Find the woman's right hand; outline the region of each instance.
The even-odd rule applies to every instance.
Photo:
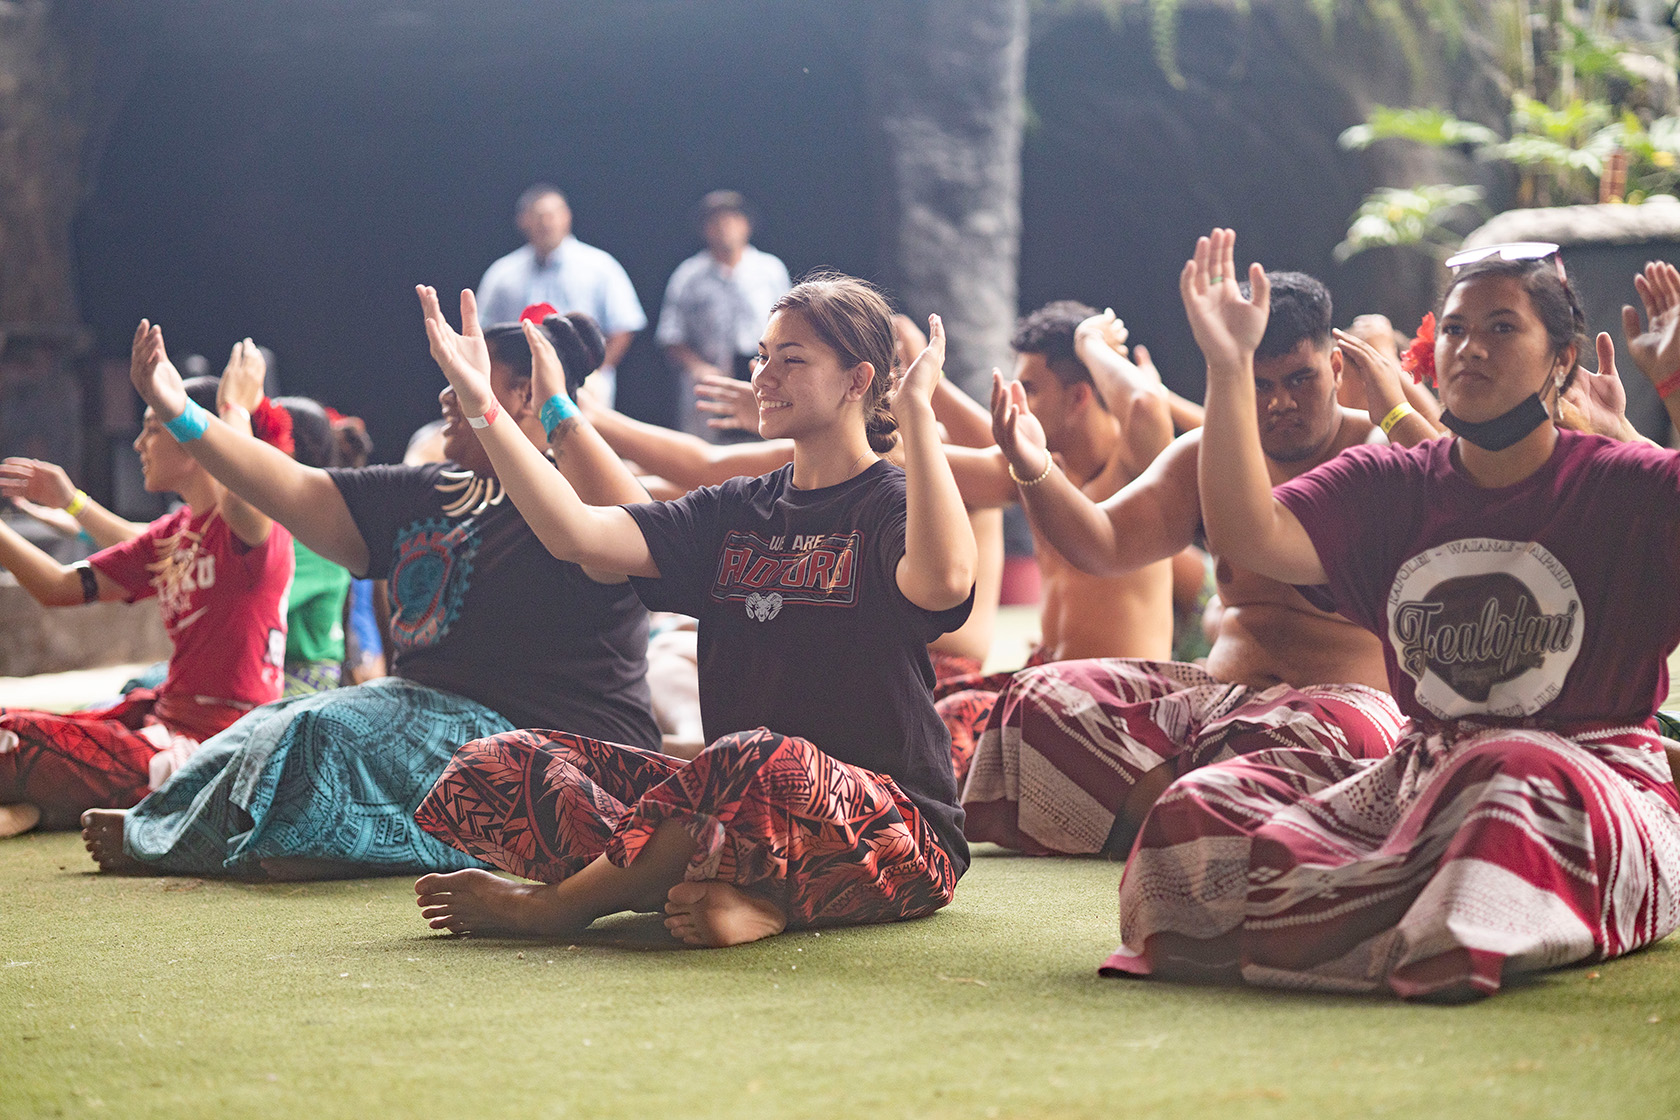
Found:
[[[496,403],[490,380],[490,361],[487,347],[478,320],[475,297],[470,289],[463,290],[460,297],[462,329],[458,334],[442,314],[435,288],[417,284],[416,291],[422,306],[431,354],[455,391],[464,415],[475,418],[485,415]]]
[[[1215,228],[1208,236],[1198,238],[1193,258],[1186,263],[1180,277],[1181,295],[1195,340],[1205,356],[1210,369],[1229,369],[1249,363],[1262,338],[1269,318],[1269,282],[1261,265],[1253,262],[1248,270],[1252,296],[1242,296],[1235,276],[1234,250],[1235,230]]]
[[[180,375],[167,356],[161,328],[142,318],[136,330],[131,347],[131,381],[141,397],[161,421],[168,422],[178,418],[186,409],[188,401]]]
[[[248,336],[234,345],[218,386],[218,412],[230,407],[236,407],[253,414],[263,401],[266,375],[266,362],[260,350]]]
[[[22,499],[40,506],[63,510],[73,501],[76,489],[64,470],[54,463],[21,457],[12,457],[0,462],[0,496],[13,499]]]

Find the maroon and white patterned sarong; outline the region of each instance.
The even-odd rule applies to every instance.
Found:
[[[555,731],[521,730],[476,740],[460,748],[414,816],[420,826],[440,839],[505,871],[550,883],[562,881],[604,853],[617,866],[628,867],[663,822],[678,822],[697,844],[685,876],[689,880],[719,880],[768,897],[784,911],[790,928],[895,921],[927,915],[950,903],[959,873],[918,808],[890,777],[836,760],[807,741],[761,729],[720,737],[692,761]]]
[[[1122,945],[1104,966],[1104,973],[1246,980],[1256,984],[1349,992],[1387,988],[1404,997],[1467,998],[1496,992],[1504,975],[1614,957],[1658,940],[1680,925],[1680,801],[1658,736],[1639,727],[1563,735],[1544,731],[1464,728],[1456,742],[1412,730],[1388,758],[1371,762],[1287,749],[1248,755],[1182,777],[1161,796],[1145,821],[1119,887]]]
[[[1127,794],[1142,776],[1171,761],[1178,775],[1217,761],[1268,748],[1291,747],[1346,759],[1384,758],[1400,736],[1403,721],[1390,695],[1362,685],[1277,686],[1262,690],[1217,681],[1198,665],[1129,659],[1092,659],[1052,663],[1017,673],[1002,694],[978,743],[963,796],[968,840],[992,842],[1031,854],[1093,854],[1104,850]]]

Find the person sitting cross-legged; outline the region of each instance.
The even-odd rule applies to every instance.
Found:
[[[288,526],[316,553],[357,573],[389,580],[393,676],[264,706],[212,740],[169,781],[127,813],[94,811],[84,819],[84,838],[102,869],[283,878],[358,875],[467,867],[477,862],[418,828],[411,816],[460,743],[520,725],[570,726],[650,748],[659,744],[646,684],[647,616],[622,576],[592,572],[551,557],[512,506],[451,391],[439,395],[450,463],[326,470],[308,467],[213,420],[186,448],[210,473]],[[530,351],[521,326],[507,323],[481,333],[475,322],[472,337],[509,424],[551,473],[555,466],[535,449],[544,438],[531,397]],[[643,493],[612,453],[599,444],[571,446],[559,466],[598,501],[627,500]],[[134,381],[155,412],[174,417],[187,407],[159,334],[145,328],[135,338]],[[575,386],[600,362],[604,344],[593,320],[532,312],[566,349],[565,377]]]
[[[458,932],[564,936],[613,911],[664,908],[672,935],[693,945],[731,945],[799,927],[904,920],[946,906],[967,863],[946,732],[933,709],[927,642],[965,620],[973,595],[977,548],[941,445],[929,398],[943,366],[943,332],[934,321],[933,341],[896,387],[890,311],[875,290],[849,277],[808,278],[774,305],[752,382],[761,404],[760,434],[794,440],[793,462],[767,475],[703,488],[674,501],[603,507],[588,505],[502,421],[478,431],[514,501],[556,556],[631,575],[646,605],[698,617],[700,693],[708,746],[689,762],[567,731],[517,732],[463,746],[416,816],[426,829],[479,858],[539,883],[519,884],[473,870],[421,877],[416,899],[431,926]],[[433,351],[470,415],[493,406],[486,379],[433,306],[427,320]],[[546,407],[559,435],[588,429],[557,392]],[[906,444],[903,469],[879,459],[900,435]]]
[[[168,414],[171,424],[148,407],[136,445],[147,490],[180,494],[182,507],[76,565],[61,565],[0,521],[0,563],[45,607],[155,597],[174,649],[161,685],[129,691],[115,706],[64,715],[17,709],[0,709],[0,837],[36,828],[71,829],[85,810],[100,806],[127,807],[142,799],[208,739],[251,710],[280,696],[285,627],[284,604],[293,573],[291,534],[222,486],[182,448],[194,436],[195,419],[179,420],[180,408]],[[177,385],[179,394],[204,416],[216,404],[217,382],[209,377]],[[5,479],[25,485],[38,471],[7,472]],[[124,521],[105,513],[119,538]],[[88,502],[84,496],[69,501],[78,514]],[[248,423],[248,419],[230,415],[230,424]]]
[[[1287,584],[1319,588],[1343,614],[1380,638],[1391,691],[1409,722],[1386,759],[1347,758],[1286,743],[1205,767],[1175,780],[1146,815],[1119,888],[1121,946],[1103,967],[1113,975],[1197,978],[1457,1002],[1495,993],[1515,974],[1619,956],[1661,939],[1680,925],[1680,796],[1653,713],[1668,691],[1666,658],[1680,640],[1680,453],[1558,428],[1557,417],[1584,342],[1584,319],[1554,246],[1494,246],[1462,256],[1442,302],[1432,353],[1450,437],[1408,448],[1358,447],[1273,489],[1256,432],[1252,371],[1270,309],[1266,274],[1251,265],[1251,295],[1234,289],[1234,232],[1218,229],[1199,241],[1181,276],[1182,300],[1210,371],[1199,486],[1211,543],[1235,562]],[[1630,351],[1669,396],[1680,379],[1680,285],[1647,303],[1651,329],[1630,332]]]

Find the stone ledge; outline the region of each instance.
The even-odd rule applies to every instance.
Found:
[[[107,602],[64,608],[43,608],[7,574],[0,571],[0,676],[22,676],[135,662],[149,663],[169,658],[172,648],[160,620],[155,599],[129,604]]]
[[[1680,241],[1680,200],[1662,195],[1639,205],[1601,204],[1510,210],[1497,215],[1465,238],[1462,247],[1467,249],[1512,242],[1530,241],[1551,242],[1564,247],[1587,244],[1624,245],[1652,242]]]

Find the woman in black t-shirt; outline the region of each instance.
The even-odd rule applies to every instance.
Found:
[[[670,932],[690,945],[734,945],[795,927],[895,920],[924,915],[948,903],[967,862],[946,733],[933,708],[927,641],[962,624],[971,604],[977,549],[940,444],[929,398],[944,361],[944,331],[935,317],[931,342],[895,392],[891,313],[881,296],[861,281],[834,275],[805,281],[779,302],[762,339],[754,381],[764,437],[792,437],[795,462],[771,474],[699,490],[674,502],[591,507],[499,417],[470,337],[456,336],[429,298],[427,325],[432,347],[516,505],[556,557],[631,576],[645,604],[699,617],[700,692],[709,746],[692,762],[572,734],[516,731],[464,746],[416,816],[425,829],[491,864],[543,882],[524,886],[475,871],[422,877],[415,888],[431,926],[455,931],[561,935],[621,909],[666,910]],[[557,455],[590,448],[599,437],[576,417],[544,339],[529,331],[536,359],[534,382]],[[903,434],[905,470],[878,459]]]

